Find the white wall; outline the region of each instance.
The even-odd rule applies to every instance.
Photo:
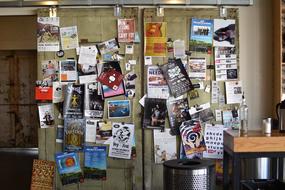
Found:
[[[240,7],[240,21],[239,25],[240,43],[240,75],[245,91],[246,98],[249,108],[249,129],[260,129],[261,125],[261,119],[265,117],[271,117],[272,111],[275,106],[273,103],[273,44],[272,37],[273,33],[272,14],[272,1],[264,0],[254,0],[254,6],[248,7]]]

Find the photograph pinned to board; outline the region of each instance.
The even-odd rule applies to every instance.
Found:
[[[235,46],[236,30],[236,24],[235,20],[229,19],[214,19],[214,25],[213,42],[213,46],[233,47]]]
[[[59,25],[59,17],[38,17],[37,20],[37,50],[38,52],[42,52],[55,51],[53,52],[59,51],[60,47],[59,36],[60,36]]]
[[[77,68],[77,64],[76,60],[72,59],[65,59],[67,60],[62,60],[59,62],[60,72],[60,82],[63,83],[75,83],[77,81],[78,77]]]
[[[39,115],[40,125],[41,128],[45,128],[54,127],[55,121],[54,112],[54,108],[53,104],[47,104],[43,105],[39,105],[38,108]]]
[[[64,121],[64,151],[70,152],[71,151],[79,151],[83,150],[85,139],[85,119],[81,119],[65,118]]]
[[[185,153],[187,157],[197,153],[201,153],[206,150],[206,147],[203,135],[203,131],[199,121],[191,120],[181,123],[183,124],[180,127],[180,133]]]
[[[148,66],[147,71],[147,90],[148,98],[153,98],[168,99],[170,95],[169,94],[169,88],[160,68],[158,68],[160,67],[155,65],[153,66]]]
[[[80,84],[69,84],[65,86],[64,91],[65,99],[64,97],[63,112],[64,118],[83,118],[84,102],[84,85]]]
[[[85,146],[84,149],[84,165],[83,169],[84,173],[84,178],[89,179],[102,180],[106,180],[107,170],[107,147],[105,146]]]
[[[41,67],[42,71],[43,81],[46,81],[51,85],[53,81],[54,82],[59,80],[59,64],[57,60],[44,60],[42,61],[41,62]]]
[[[132,98],[135,97],[135,90],[136,90],[135,88],[137,76],[134,71],[132,71],[128,73],[125,76],[126,91],[126,95],[128,98]]]
[[[205,127],[204,137],[207,150],[203,152],[203,156],[204,158],[223,159],[223,134],[224,126],[222,125],[218,125],[206,124]]]
[[[199,52],[205,54],[212,54],[212,47],[213,27],[213,20],[207,19],[202,19],[192,18],[191,20],[190,33],[189,50],[193,52]]]
[[[52,85],[53,83],[52,88],[53,86],[53,92],[52,103],[59,103],[64,101],[63,91],[63,87],[61,83],[59,82],[53,82]]]
[[[54,161],[41,160],[37,159],[33,159],[33,163],[32,172],[30,190],[44,189],[48,190],[49,189],[53,189],[55,180],[54,179],[56,167],[55,165],[56,165]]]
[[[187,98],[181,98],[183,99],[178,99],[168,100],[167,103],[167,107],[169,122],[171,130],[172,131],[170,131],[172,135],[179,135],[180,133],[179,128],[182,123],[183,122],[191,119],[191,117],[189,113],[189,106]]]
[[[226,99],[226,104],[240,104],[242,101],[242,81],[226,81],[225,83]]]
[[[117,38],[115,38],[99,43],[96,45],[100,55],[102,55],[108,53],[119,51],[120,46],[119,45]]]
[[[108,117],[109,119],[116,118],[123,118],[130,117],[131,115],[131,107],[130,100],[111,100],[107,102],[108,108]]]
[[[62,49],[63,50],[75,49],[79,47],[78,35],[77,30],[77,26],[70,26],[68,27],[61,27],[60,30],[61,43]]]
[[[85,131],[85,142],[90,143],[90,142],[95,144],[96,140],[97,124],[99,120],[92,119],[90,118],[86,118],[85,123],[86,121],[85,128],[86,128]]]
[[[109,156],[110,157],[112,157],[124,159],[131,159],[132,148],[132,144],[134,136],[134,127],[136,127],[132,124],[122,123],[113,123],[112,130],[112,142],[110,143]]]
[[[131,43],[135,41],[135,20],[133,19],[119,19],[117,20],[118,34],[118,42],[123,43]]]
[[[166,115],[167,113],[166,99],[149,98],[145,98],[144,106],[144,110],[143,127],[147,128],[151,128],[164,130],[165,126]]]
[[[102,144],[109,140],[112,136],[112,122],[110,121],[98,121],[96,135],[96,143],[100,143]]]
[[[175,98],[180,96],[188,92],[189,91],[194,89],[194,88],[190,80],[186,70],[181,60],[182,59],[169,59],[167,64],[160,66],[160,68],[166,80],[170,90],[170,94],[174,96]]]
[[[64,152],[66,153],[57,153],[55,154],[55,158],[57,169],[63,186],[64,185],[76,183],[83,182],[84,178],[83,179],[83,174],[82,170],[80,166],[80,162],[78,153],[72,152],[68,152],[70,153]]]
[[[154,156],[155,162],[156,164],[160,164],[168,160],[177,159],[176,137],[177,136],[172,136],[170,133],[170,129],[165,129],[165,131],[155,130],[153,131],[154,147]]]
[[[152,56],[165,57],[167,53],[167,49],[166,44],[167,40],[166,33],[167,27],[167,23],[165,22],[146,22],[144,23],[145,49],[144,47],[145,52],[145,56]]]
[[[85,83],[85,88],[84,97],[85,95],[84,104],[84,113],[85,117],[96,118],[103,118],[104,110],[104,100],[103,100],[101,95],[98,95],[98,84],[96,83],[87,83],[86,85]]]
[[[190,79],[206,80],[206,58],[198,58],[190,57],[189,59],[188,70],[188,74]]]

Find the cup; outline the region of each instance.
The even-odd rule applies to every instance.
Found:
[[[262,130],[264,134],[271,134],[272,122],[272,118],[266,118],[262,120]]]

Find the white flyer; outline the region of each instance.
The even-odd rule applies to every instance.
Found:
[[[69,27],[61,27],[60,29],[61,45],[63,50],[74,49],[78,48],[79,47],[78,36],[77,30],[77,26],[71,26]]]
[[[59,82],[53,82],[53,97],[52,102],[55,103],[59,103],[64,101],[63,93],[62,88],[62,84]]]
[[[45,128],[54,127],[55,122],[54,113],[54,109],[53,104],[47,104],[43,105],[39,105],[38,108],[39,114],[40,126],[41,128]]]
[[[113,157],[125,159],[129,159],[131,158],[132,144],[134,136],[134,126],[133,124],[117,123],[113,123],[112,128],[112,141],[110,145],[109,153],[109,157]]]
[[[242,101],[242,82],[240,81],[226,81],[225,83],[226,99],[226,104],[240,104]]]
[[[184,40],[176,40],[173,42],[174,56],[174,57],[178,58],[182,58],[185,57],[185,44]]]
[[[125,54],[130,54],[131,56],[134,52],[134,45],[132,44],[126,44],[125,47]]]
[[[98,120],[90,119],[86,119],[86,125],[85,140],[87,142],[91,142],[95,143],[96,141],[96,134],[97,124]]]
[[[211,102],[212,104],[217,103],[218,103],[219,97],[219,89],[218,82],[216,81],[212,81],[212,83],[211,88],[212,86],[211,95]]]
[[[235,20],[229,19],[214,19],[214,25],[213,42],[213,46],[219,46],[230,47],[234,47],[235,45],[236,32],[235,27]]]
[[[148,67],[147,78],[147,97],[149,98],[153,98],[168,99],[169,95],[169,88],[165,79],[162,73],[160,68],[157,66],[150,66]]]
[[[224,126],[222,125],[216,125],[206,124],[205,127],[204,138],[207,149],[207,150],[203,152],[203,157],[206,158],[223,159],[223,130]]]
[[[145,65],[152,65],[152,57],[150,56],[146,56],[145,55],[144,60]]]
[[[96,46],[94,45],[92,46],[81,46],[80,49],[79,57],[78,62],[80,64],[85,64],[95,66],[97,62],[96,57],[98,52]]]
[[[163,162],[168,160],[177,159],[176,139],[176,136],[174,136],[170,135],[170,129],[165,129],[164,133],[159,130],[153,130],[154,146],[154,153],[155,163],[158,164],[163,163]]]

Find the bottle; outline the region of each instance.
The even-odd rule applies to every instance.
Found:
[[[240,128],[240,134],[247,134],[248,130],[248,105],[247,107],[245,96],[244,98],[244,94],[243,92],[242,98],[242,102],[240,106],[240,119],[241,123]]]

